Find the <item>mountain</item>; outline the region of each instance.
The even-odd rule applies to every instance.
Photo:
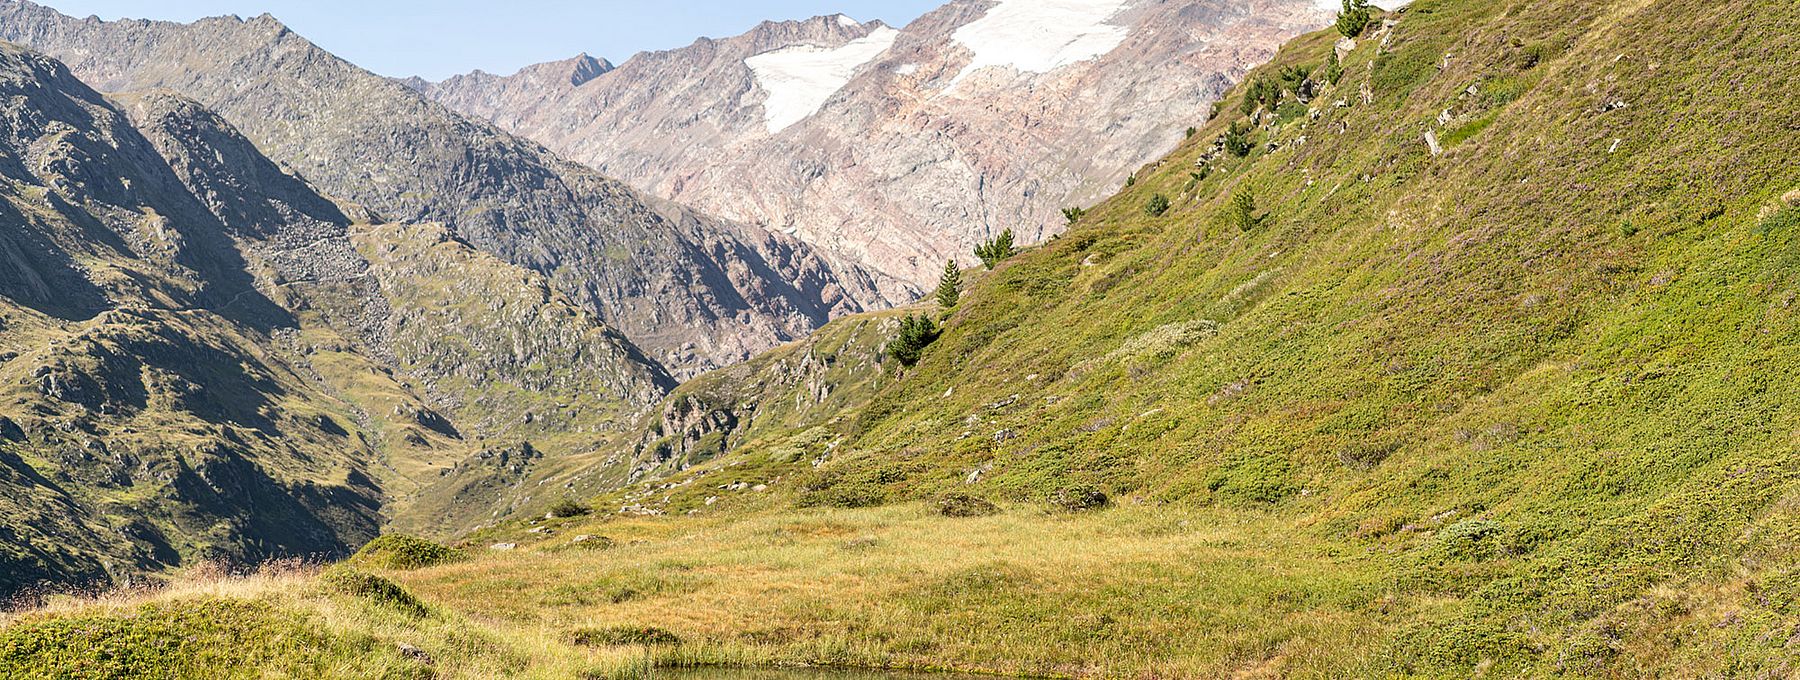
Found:
[[[487,125],[468,121],[402,85],[362,70],[314,46],[271,17],[207,19],[192,23],[78,20],[23,0],[0,0],[0,40],[16,41],[66,61],[77,76],[103,92],[169,89],[206,105],[241,130],[268,156],[304,175],[327,193],[366,207],[388,222],[443,223],[460,239],[505,261],[543,274],[564,294],[631,338],[679,376],[734,362],[804,333],[874,297],[869,277],[849,265],[829,266],[807,246],[783,235],[712,219],[639,194],[624,185]],[[563,80],[600,67],[575,64]]]
[[[0,43],[0,177],[0,319],[0,480],[6,517],[0,521],[0,593],[15,594],[42,581],[131,583],[179,565],[210,561],[247,565],[282,557],[342,556],[407,514],[422,489],[457,477],[457,463],[492,449],[521,445],[552,457],[583,449],[675,387],[674,379],[626,339],[553,289],[545,278],[474,249],[438,225],[363,225],[350,217],[366,210],[332,201],[270,160],[225,120],[192,101],[163,92],[101,96],[48,57]]]
[[[879,272],[883,300],[902,304],[933,283],[946,258],[963,257],[977,241],[1013,228],[1024,243],[1040,242],[1065,228],[1061,208],[1089,205],[1122,186],[1132,169],[1173,149],[1187,128],[1205,121],[1209,106],[1250,67],[1266,61],[1283,41],[1331,19],[1313,0],[1135,2],[1130,0],[956,0],[901,29],[834,16],[761,25],[746,34],[633,57],[612,71],[580,83],[539,74],[567,70],[565,65],[536,66],[510,78],[467,76],[421,87],[426,94],[470,116],[489,121],[649,192],[721,216],[789,233],[823,250],[842,266],[861,263]]]

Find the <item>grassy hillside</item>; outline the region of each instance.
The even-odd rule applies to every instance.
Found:
[[[395,575],[413,594],[486,630],[635,651],[648,663],[823,663],[1079,676],[1208,677],[1790,677],[1800,648],[1800,386],[1794,299],[1800,295],[1800,166],[1794,163],[1800,64],[1800,5],[1744,0],[1423,0],[1363,33],[1335,85],[1324,83],[1335,33],[1297,39],[1235,95],[1178,150],[1051,244],[1009,260],[972,287],[916,368],[852,373],[831,417],[777,416],[667,474],[594,499],[594,506],[631,512],[503,525],[471,538],[472,559]],[[812,388],[752,372],[725,384],[752,386],[750,401],[780,405]],[[948,518],[935,511],[951,491],[998,501],[997,516]],[[681,642],[644,645],[619,627],[656,627]],[[1318,94],[1302,105],[1291,90],[1310,88],[1282,72],[1310,73]],[[1098,491],[1111,508],[1080,509]]]

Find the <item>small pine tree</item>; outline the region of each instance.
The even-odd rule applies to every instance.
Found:
[[[953,259],[948,261],[936,292],[937,299],[940,305],[946,309],[954,308],[960,302],[960,288],[962,283],[961,270],[957,262]]]
[[[1335,48],[1330,51],[1326,65],[1324,75],[1325,80],[1332,85],[1338,84],[1345,72],[1340,59]]]
[[[1343,36],[1353,39],[1360,37],[1372,20],[1372,13],[1369,0],[1343,0],[1342,7],[1335,26]]]
[[[1170,200],[1164,195],[1159,193],[1151,197],[1144,207],[1144,212],[1148,217],[1158,218],[1163,216],[1170,210],[1171,206]]]
[[[889,343],[888,354],[903,366],[909,367],[916,365],[921,358],[924,349],[938,338],[940,331],[935,323],[928,316],[921,315],[903,317],[896,337]]]
[[[1125,182],[1125,186],[1129,188],[1135,185],[1137,180],[1134,172],[1133,174],[1129,175]]]
[[[1013,256],[1016,252],[1014,245],[1014,236],[1012,230],[1006,229],[999,235],[975,248],[975,255],[982,260],[986,268],[991,270],[1001,262]]]
[[[1256,215],[1257,207],[1253,191],[1249,186],[1241,187],[1233,196],[1228,211],[1228,220],[1243,232],[1250,232],[1257,228],[1261,221]]]
[[[1080,221],[1086,214],[1086,209],[1079,207],[1071,207],[1069,208],[1064,208],[1062,212],[1067,224],[1071,226]]]
[[[1243,121],[1233,122],[1229,128],[1224,138],[1226,150],[1234,156],[1241,158],[1248,156],[1252,148],[1249,138],[1251,127]]]
[[[1198,134],[1198,128],[1191,126],[1186,129],[1185,138],[1191,138]]]

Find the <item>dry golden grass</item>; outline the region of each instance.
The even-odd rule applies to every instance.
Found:
[[[577,629],[650,626],[674,632],[684,644],[653,650],[657,665],[817,665],[944,670],[1027,675],[1209,677],[1235,674],[1323,677],[1364,663],[1384,629],[1366,612],[1381,590],[1366,575],[1374,558],[1320,559],[1314,550],[1267,549],[1294,541],[1285,528],[1252,516],[1131,507],[1083,515],[1052,515],[1019,506],[1000,516],[969,519],[938,518],[918,504],[872,509],[766,514],[728,521],[705,519],[605,519],[568,523],[540,543],[451,565],[394,575],[422,598],[494,629],[567,637]],[[571,537],[586,533],[614,537],[619,546],[601,551],[566,550]],[[1192,634],[1203,623],[1207,638]]]

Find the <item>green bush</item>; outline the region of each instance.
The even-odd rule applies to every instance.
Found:
[[[437,543],[403,534],[389,534],[378,537],[364,546],[350,558],[349,562],[361,566],[380,569],[403,570],[423,568],[453,561],[462,557],[457,551]]]
[[[1083,218],[1087,212],[1085,208],[1077,207],[1062,208],[1062,213],[1066,221],[1067,225],[1072,226]]]
[[[950,492],[939,497],[933,506],[937,514],[947,517],[977,517],[997,514],[1001,511],[995,504],[983,498],[962,492]]]
[[[416,618],[423,617],[429,612],[424,604],[400,585],[384,577],[360,571],[346,566],[340,565],[324,572],[320,577],[321,582],[335,592],[354,597],[395,610],[401,613]]]
[[[922,357],[923,350],[938,338],[940,331],[936,324],[928,316],[920,315],[903,317],[898,333],[888,346],[888,355],[904,366],[914,366]]]
[[[1436,533],[1432,550],[1441,558],[1462,561],[1477,561],[1494,558],[1501,553],[1499,541],[1501,534],[1500,528],[1489,519],[1469,519],[1447,527]]]
[[[574,646],[583,647],[654,646],[663,646],[678,645],[683,641],[678,636],[664,629],[653,627],[615,626],[604,628],[576,630],[571,636],[571,642]]]
[[[1108,495],[1095,486],[1086,484],[1076,484],[1057,489],[1049,495],[1048,501],[1053,508],[1065,512],[1081,512],[1102,509],[1110,505],[1111,501]]]
[[[1159,193],[1151,197],[1143,208],[1144,213],[1148,216],[1154,218],[1159,218],[1166,214],[1171,208],[1171,203],[1167,196]]]
[[[571,499],[563,499],[552,506],[548,512],[549,516],[555,518],[572,518],[586,515],[590,513],[591,509]]]
[[[1016,254],[1014,235],[1011,229],[1007,229],[997,236],[983,243],[976,248],[974,253],[984,264],[986,268],[991,270],[1001,262]]]
[[[1327,82],[1333,85],[1337,85],[1341,80],[1345,72],[1340,59],[1337,54],[1337,50],[1334,47],[1329,53],[1324,72],[1324,77]]]

